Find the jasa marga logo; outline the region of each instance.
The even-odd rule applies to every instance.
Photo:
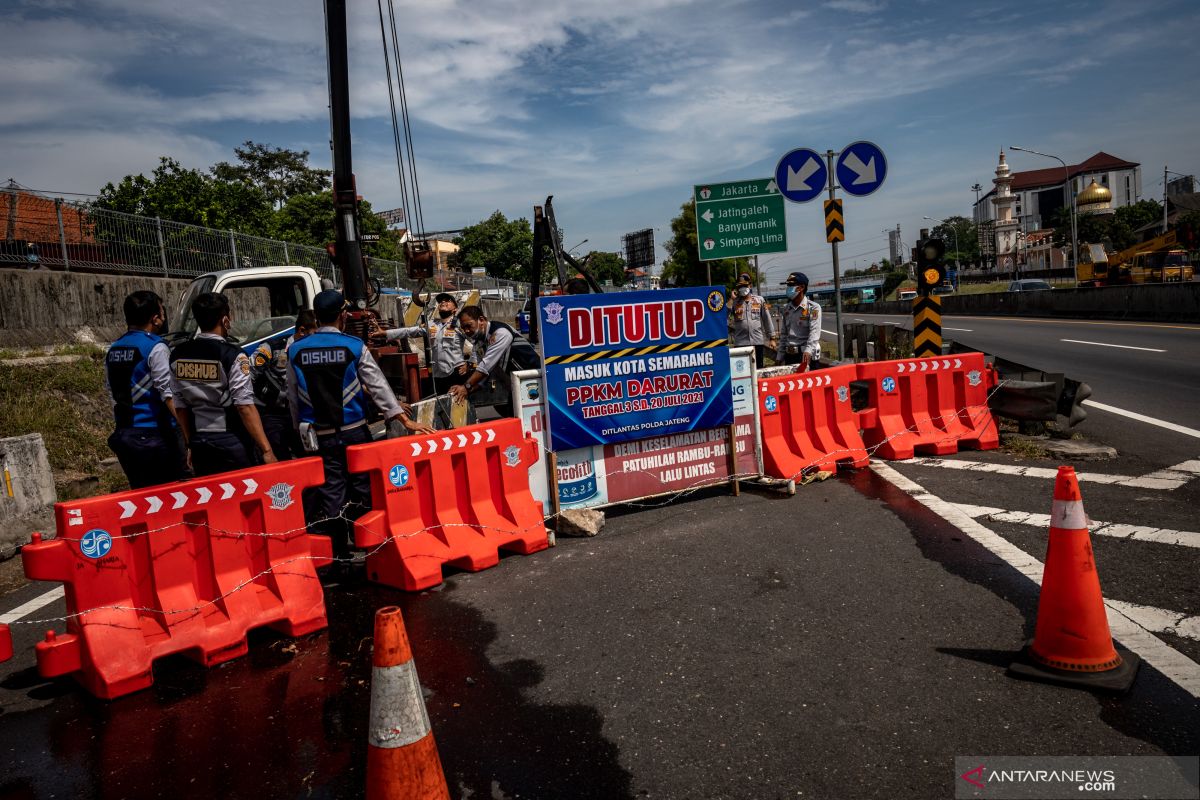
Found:
[[[558,464],[558,490],[560,502],[569,503],[574,503],[593,498],[598,495],[598,486],[593,464],[587,455],[564,460],[561,455]]]

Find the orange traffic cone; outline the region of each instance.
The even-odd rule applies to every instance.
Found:
[[[377,610],[375,621],[367,771],[367,799],[372,800],[449,800],[449,794],[421,691],[400,609],[395,606]]]
[[[1132,685],[1140,661],[1136,654],[1116,651],[1109,628],[1078,482],[1073,467],[1060,466],[1055,485],[1050,531],[1037,616],[1034,640],[1010,667],[1010,675],[1092,688],[1125,691]]]

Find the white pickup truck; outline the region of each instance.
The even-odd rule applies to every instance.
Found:
[[[310,308],[317,293],[332,285],[328,279],[321,279],[315,269],[302,266],[269,266],[226,270],[204,274],[194,279],[180,299],[178,310],[173,319],[169,340],[173,343],[195,336],[197,325],[191,310],[195,299],[205,292],[220,292],[229,297],[233,320],[231,335],[243,349],[249,352],[264,340],[293,331],[296,315],[302,308]]]

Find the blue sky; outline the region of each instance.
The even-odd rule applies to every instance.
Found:
[[[568,246],[587,238],[582,249],[619,250],[621,233],[651,226],[660,243],[694,183],[769,176],[782,153],[798,146],[836,150],[860,138],[874,141],[888,154],[889,176],[876,195],[845,200],[847,242],[842,249],[842,267],[864,266],[886,254],[885,229],[899,224],[909,245],[926,216],[969,215],[973,182],[989,186],[999,148],[1015,143],[1078,162],[1100,150],[1143,164],[1143,194],[1161,196],[1161,168],[1198,173],[1200,63],[1188,54],[1200,31],[1200,6],[1192,0],[1026,3],[845,0],[798,2],[635,0],[548,3],[531,0],[414,0],[397,4],[426,224],[431,229],[459,228],[501,210],[511,217],[531,215],[532,206],[551,193]],[[0,0],[0,178],[55,192],[96,192],[106,181],[153,168],[161,154],[198,168],[233,158],[232,146],[248,139],[312,152],[314,165],[329,166],[322,3],[317,0]],[[377,208],[400,206],[375,3],[350,0],[355,165],[360,191]],[[762,257],[772,280],[800,267],[815,280],[831,273],[819,202],[788,207],[789,253]],[[1052,166],[1055,162],[1016,152],[1009,160],[1017,170]]]

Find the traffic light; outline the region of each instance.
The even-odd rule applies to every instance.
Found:
[[[932,293],[934,287],[941,285],[946,279],[946,270],[944,262],[945,244],[941,239],[930,238],[917,243],[917,270],[918,292],[925,295]]]

